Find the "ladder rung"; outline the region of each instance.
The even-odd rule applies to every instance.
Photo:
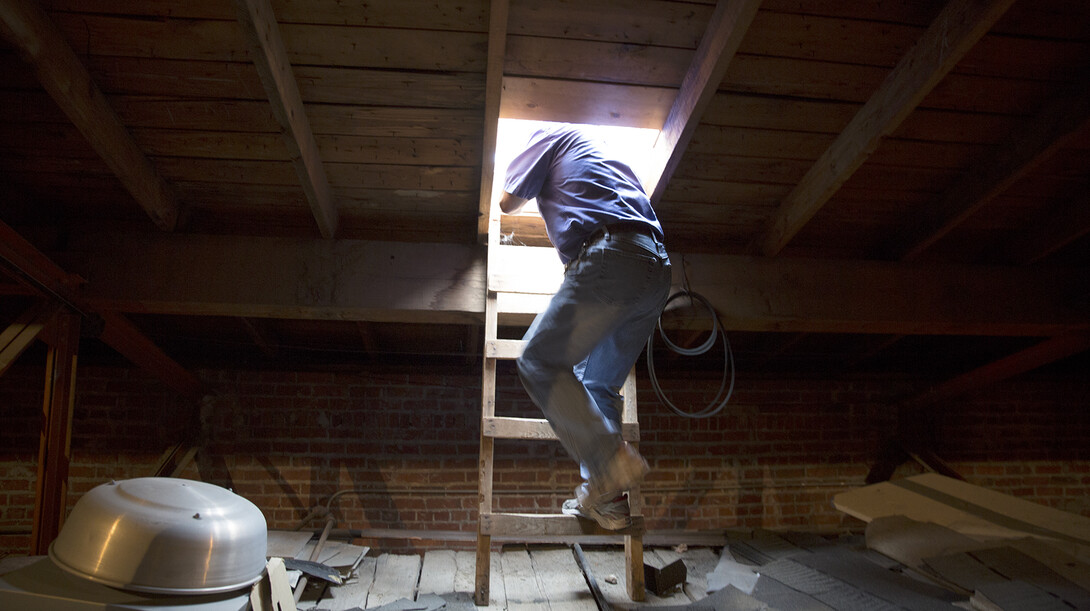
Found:
[[[642,535],[644,531],[644,516],[632,516],[632,525],[622,530],[607,530],[588,519],[562,514],[493,513],[480,515],[479,526],[481,534],[493,536],[508,535],[528,536],[533,535],[573,536],[588,535]]]
[[[524,439],[557,440],[556,434],[546,419],[538,419],[494,416],[482,418],[482,434],[487,437],[506,439]],[[638,442],[640,437],[638,423],[622,423],[621,428],[622,438],[627,441]]]
[[[488,358],[501,359],[515,359],[521,356],[525,343],[523,340],[495,339],[497,340],[487,340],[485,344],[485,356]]]

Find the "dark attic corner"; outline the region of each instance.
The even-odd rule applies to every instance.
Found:
[[[1090,4],[1062,0],[928,0],[901,3],[810,0],[463,0],[289,1],[0,0],[0,403],[0,609],[637,609],[966,609],[1014,611],[1090,609],[1090,200]],[[534,319],[562,301],[569,318]],[[589,344],[593,334],[634,340]]]

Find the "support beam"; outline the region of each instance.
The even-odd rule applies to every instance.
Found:
[[[179,208],[173,189],[160,175],[132,138],[61,33],[36,3],[30,0],[1,0],[0,5],[0,32],[34,68],[42,85],[156,225],[163,230],[172,231],[177,223]]]
[[[53,335],[46,361],[46,376],[39,450],[35,502],[30,555],[44,555],[60,531],[65,513],[70,459],[72,414],[74,404],[76,365],[78,349],[80,320],[78,315],[65,312],[56,317],[50,331]]]
[[[204,395],[203,386],[199,379],[164,353],[134,325],[120,314],[112,311],[104,311],[100,314],[104,322],[104,326],[100,339],[151,375],[160,379],[169,387],[185,397],[196,400]]]
[[[1047,365],[1090,349],[1090,331],[1076,331],[1051,338],[1024,350],[988,364],[951,379],[907,401],[906,406],[917,407],[933,404],[939,401],[953,398],[963,394],[984,388],[1037,368]]]
[[[804,176],[771,217],[764,231],[751,245],[751,251],[768,256],[776,256],[866,160],[877,147],[881,139],[896,129],[902,122],[1007,10],[1014,0],[950,0],[916,44],[898,63],[876,92]]]
[[[46,301],[42,301],[29,308],[0,334],[0,376],[4,373],[14,362],[34,341],[54,318],[60,309],[57,305]]]
[[[86,297],[101,309],[168,314],[407,322],[482,324],[484,311],[485,255],[483,247],[443,244],[243,238],[235,236],[87,235],[72,238],[88,281]],[[1090,279],[1080,270],[928,265],[912,263],[766,258],[723,255],[684,255],[689,281],[721,311],[728,330],[908,334],[977,334],[1019,336],[1051,336],[1090,326],[1079,296],[1090,292]],[[501,324],[527,324],[560,280],[560,265],[552,248],[504,246],[491,248],[503,290],[531,293],[523,310],[501,305]],[[675,265],[676,284],[682,283],[682,265]],[[283,280],[272,284],[261,280],[274,275]],[[513,266],[507,278],[502,263]]]
[[[328,239],[334,237],[338,224],[338,214],[316,141],[311,129],[279,29],[269,0],[235,0],[239,22],[246,38],[253,60],[270,101],[273,112],[282,128],[285,144],[322,236]]]
[[[655,158],[657,172],[653,184],[645,185],[654,206],[658,204],[703,114],[718,88],[733,57],[758,10],[761,0],[719,0],[672,106],[662,128],[652,154]]]
[[[83,315],[98,313],[106,323],[100,339],[162,381],[168,386],[192,398],[198,398],[204,393],[198,379],[168,357],[127,320],[117,312],[97,310],[86,301],[79,287],[83,279],[68,273],[43,254],[5,223],[0,222],[0,259],[6,272],[47,299],[67,306],[72,310]]]
[[[490,0],[490,15],[483,129],[480,195],[478,222],[478,243],[484,244],[487,239],[493,196],[496,144],[503,82],[503,77],[509,4],[509,0]]]
[[[912,220],[902,225],[905,229],[885,248],[888,258],[900,260],[914,260],[986,204],[1061,148],[1090,121],[1090,88],[1084,88],[1074,94],[1054,99],[1032,119],[1021,125],[1000,144],[990,158],[980,160],[948,190],[924,210],[912,210]]]

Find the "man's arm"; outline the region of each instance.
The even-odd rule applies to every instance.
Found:
[[[502,212],[506,214],[516,214],[529,200],[519,197],[508,192],[504,191],[499,202],[499,205]]]

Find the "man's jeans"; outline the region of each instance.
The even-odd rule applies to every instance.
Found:
[[[518,363],[519,377],[533,401],[539,406],[569,454],[582,466],[584,475],[597,474],[620,447],[620,414],[623,403],[619,391],[656,324],[669,293],[671,277],[670,262],[664,246],[650,236],[635,232],[606,234],[586,244],[580,257],[568,265],[562,285],[545,311],[538,315],[524,337],[527,343]]]

